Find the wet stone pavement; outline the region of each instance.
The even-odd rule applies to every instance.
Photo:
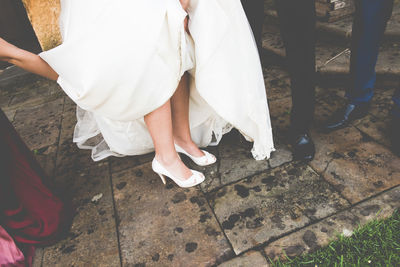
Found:
[[[277,150],[268,161],[256,161],[251,158],[250,145],[236,130],[224,136],[219,146],[206,148],[219,157],[218,163],[208,167],[196,167],[184,158],[190,166],[204,172],[208,180],[195,188],[183,189],[169,181],[165,187],[150,167],[153,154],[120,158],[111,158],[95,163],[90,158],[90,151],[78,149],[71,141],[76,121],[75,105],[55,83],[14,69],[7,70],[0,75],[0,105],[40,163],[56,185],[71,196],[76,212],[72,226],[66,238],[51,246],[37,250],[34,266],[264,266],[268,266],[268,259],[276,259],[284,255],[293,256],[313,251],[325,245],[338,234],[348,234],[355,228],[373,219],[390,216],[400,205],[400,159],[390,152],[387,136],[390,121],[388,115],[394,88],[377,88],[370,115],[333,134],[322,134],[317,126],[344,101],[344,88],[317,88],[316,124],[312,132],[317,148],[315,160],[308,164],[293,161],[286,139],[290,113],[290,89],[287,74],[279,66],[266,66],[265,79]]]

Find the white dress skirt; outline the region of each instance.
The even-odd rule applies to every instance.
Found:
[[[59,75],[58,83],[66,93],[77,105],[77,122],[73,139],[80,148],[91,149],[93,160],[97,161],[110,156],[141,155],[155,150],[143,117],[164,104],[173,94],[182,76],[187,70],[190,74],[190,96],[189,113],[192,138],[199,147],[218,144],[223,135],[235,127],[253,144],[252,153],[255,159],[261,160],[269,157],[274,148],[263,75],[255,42],[240,0],[191,0],[188,13],[183,10],[178,0],[61,0],[60,26],[63,42],[60,46],[39,54]],[[188,14],[190,36],[185,32],[183,22]]]

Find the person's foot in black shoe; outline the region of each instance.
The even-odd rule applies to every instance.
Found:
[[[370,106],[370,102],[365,102],[367,103],[353,104],[347,104],[346,106],[335,113],[333,115],[323,126],[323,131],[325,132],[329,132],[343,128],[349,125],[349,123],[357,119],[359,119],[367,115]]]
[[[391,137],[390,135],[391,141],[392,151],[398,156],[400,157],[400,118],[394,117],[393,118],[391,124]]]
[[[297,134],[292,136],[291,139],[291,144],[293,151],[293,159],[307,162],[313,160],[315,153],[315,146],[309,134],[307,133],[300,133],[302,134]]]

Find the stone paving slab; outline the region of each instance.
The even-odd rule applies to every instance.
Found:
[[[38,150],[34,150],[34,155],[37,161],[44,171],[49,177],[53,177],[54,173],[55,173],[56,163],[57,149],[57,145],[50,145],[52,146],[45,147]]]
[[[112,174],[115,201],[118,214],[118,225],[120,240],[123,266],[211,266],[233,256],[233,252],[201,191],[197,188],[185,189],[180,188],[170,181],[165,187],[158,176],[151,170],[151,162],[136,167]]]
[[[281,67],[273,66],[264,67],[264,78],[266,90],[268,101],[272,101],[288,97],[291,97],[290,85],[290,81],[287,74]]]
[[[279,32],[277,28],[272,28],[268,26],[264,25],[263,35],[262,40],[262,46],[264,50],[271,52],[276,55],[283,58],[286,56],[284,45],[282,40],[281,40]]]
[[[324,134],[315,129],[312,133],[316,147],[316,155],[314,160],[310,164],[318,173],[322,173],[327,180],[349,200],[354,203],[399,184],[400,180],[400,159],[391,153],[389,149],[388,130],[389,121],[388,114],[388,110],[391,104],[390,96],[393,90],[382,90],[374,97],[372,105],[371,113],[375,114],[381,118],[377,118],[371,114],[360,120],[353,122],[356,127],[350,127],[328,134]],[[316,108],[316,118],[317,124],[321,123],[327,119],[336,109],[345,103],[345,99],[331,92],[320,96]],[[380,145],[385,144],[387,147]]]
[[[87,168],[94,167],[100,163],[94,162],[91,158],[91,151],[87,150],[79,149],[75,143],[73,143],[73,135],[75,126],[77,121],[76,116],[76,105],[69,98],[65,97],[65,102],[62,119],[61,129],[57,159],[57,174],[62,174],[69,170],[73,169],[80,170]]]
[[[2,74],[0,78],[0,105],[4,111],[15,111],[20,108],[34,107],[56,99],[61,98],[65,95],[57,83],[35,75],[27,73],[15,67],[11,67],[6,73]]]
[[[349,47],[330,47],[327,45],[321,45],[317,47],[316,53],[317,57],[317,68],[320,73],[341,73],[346,74],[349,72],[350,56],[350,51],[343,52]],[[396,44],[387,44],[379,49],[380,50],[376,67],[376,71],[377,75],[390,76],[396,76],[396,77],[400,75],[400,57],[399,46]]]
[[[37,248],[36,247],[35,252],[32,263],[32,267],[42,267],[42,263],[44,252],[44,248]]]
[[[45,248],[43,260],[43,266],[120,266],[120,262],[118,244],[116,229],[116,223],[114,215],[113,200],[108,162],[104,162],[94,168],[88,169],[81,171],[72,169],[60,176],[56,177],[55,182],[59,187],[63,188],[64,192],[72,195],[73,204],[76,208],[76,213],[69,233],[66,239],[62,240],[55,245]]]
[[[218,147],[219,153],[219,172],[221,176],[221,184],[223,185],[237,181],[251,175],[267,170],[269,167],[268,160],[255,161],[251,153],[252,143],[246,142],[244,138],[236,131],[229,134],[225,135]]]
[[[327,181],[335,186],[335,188],[353,204],[398,184],[400,180],[400,159],[394,155],[386,148],[376,143],[353,127],[349,127],[334,132],[330,134],[321,134],[314,132],[313,135],[316,146],[316,154],[315,158],[310,164],[316,171],[324,176]]]
[[[1,91],[0,90],[1,95],[0,93],[0,105],[3,109],[7,108],[7,107],[10,102],[12,98],[12,96],[5,93]]]
[[[24,86],[18,88],[18,90],[13,91],[13,96],[9,104],[10,107],[15,108],[30,106],[39,105],[49,101],[63,97],[65,95],[61,89],[56,82],[42,78],[36,76],[33,81]]]
[[[279,141],[275,141],[275,147],[276,151],[272,153],[270,160],[269,158],[269,163],[271,168],[275,168],[280,166],[284,164],[292,161],[292,159],[293,159],[291,150],[285,145],[281,144]]]
[[[270,101],[269,104],[270,115],[272,128],[274,133],[274,138],[278,138],[281,140],[286,140],[285,136],[288,130],[290,123],[290,115],[292,103],[291,97],[288,97],[280,99],[274,101]]]
[[[400,187],[395,187],[374,198],[368,200],[355,206],[348,210],[340,212],[325,219],[317,223],[308,226],[294,233],[290,234],[271,243],[265,247],[264,251],[269,258],[275,260],[279,258],[283,259],[285,255],[292,257],[302,254],[315,251],[321,247],[325,246],[331,241],[335,239],[338,234],[347,236],[351,234],[358,226],[363,225],[374,219],[379,219],[388,217],[392,214],[394,210],[400,208]]]
[[[354,203],[399,184],[400,180],[400,159],[391,153],[387,147],[391,147],[388,137],[390,121],[389,116],[389,110],[391,106],[391,97],[393,89],[377,91],[372,103],[371,114],[362,119],[353,122],[354,127],[350,127],[328,134],[323,134],[317,131],[312,132],[317,149],[315,158],[310,164],[318,173],[322,173],[328,181],[332,184],[349,200]],[[342,106],[346,102],[342,97],[332,94],[327,94],[320,97],[315,111],[317,124],[326,120],[338,107]]]
[[[14,65],[9,64],[11,65],[9,66],[4,69],[0,70],[0,75],[1,86],[7,86],[14,85],[20,81],[30,75],[30,79],[33,77],[38,76],[33,74],[32,74]]]
[[[150,153],[148,154],[136,156],[118,157],[110,157],[109,160],[112,174],[113,173],[114,173],[127,169],[141,165],[152,161],[154,157],[154,153]]]
[[[256,267],[269,266],[267,261],[263,255],[258,251],[250,251],[246,253],[229,261],[223,263],[217,266],[222,267],[247,267],[252,266]]]
[[[337,86],[321,85],[317,85],[316,88],[316,96],[317,100],[321,100],[319,99],[325,100],[329,100],[332,96],[335,98],[340,97],[343,101],[345,98],[345,86]],[[380,90],[379,93],[381,92]]]
[[[4,113],[11,123],[14,121],[15,115],[17,110],[3,110]]]
[[[394,94],[397,87],[390,87],[392,88],[387,88],[381,89],[379,93],[375,93],[375,94],[372,100],[371,107],[370,111],[368,112],[377,118],[382,119],[387,119],[391,115],[391,111],[393,103],[392,98]],[[379,90],[379,87],[378,89],[375,90]],[[400,82],[399,85],[400,87]]]
[[[377,118],[372,115],[368,114],[367,116],[361,119],[354,123],[354,126],[362,132],[366,134],[380,144],[390,148],[391,144],[390,137],[389,139],[390,132],[390,128],[391,120],[389,116],[383,119],[381,119]]]
[[[17,111],[13,122],[14,126],[24,141],[31,150],[39,149],[53,145],[57,143],[59,136],[61,120],[63,109],[64,99],[61,98],[35,107],[27,108],[22,108]]]
[[[33,81],[38,79],[38,76],[29,73],[15,66],[11,66],[5,70],[0,74],[0,103],[3,109],[8,105],[10,101],[5,101],[4,99],[10,100],[20,89]]]
[[[266,170],[269,168],[269,164],[267,160],[257,161],[252,157],[251,151],[252,143],[248,142],[243,138],[238,131],[232,130],[231,132],[225,135],[218,146],[214,148],[212,147],[206,148],[212,153],[217,156],[218,160],[217,163],[207,167],[200,168],[196,166],[191,162],[187,162],[190,167],[204,173],[207,178],[200,186],[203,192],[209,192],[217,189],[223,186],[237,181],[246,177]]]
[[[273,169],[240,182],[226,186],[219,190],[208,195],[210,204],[222,226],[226,235],[231,243],[236,254],[240,253],[302,227],[308,224],[313,220],[323,218],[348,206],[348,202],[339,195],[307,165],[288,164],[284,167]]]

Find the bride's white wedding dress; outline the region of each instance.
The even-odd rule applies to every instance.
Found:
[[[235,127],[249,140],[254,142],[252,153],[255,159],[266,159],[274,149],[268,108],[262,71],[253,35],[239,0],[192,0],[188,11],[190,36],[184,30],[183,23],[187,13],[182,9],[179,0],[61,0],[60,28],[63,40],[63,44],[39,55],[59,74],[58,83],[78,106],[77,111],[78,122],[75,129],[74,140],[81,148],[92,149],[92,158],[96,161],[112,155],[117,156],[145,154],[154,150],[153,144],[143,118],[147,114],[164,104],[173,94],[184,72],[190,71],[190,125],[193,140],[201,147],[218,143],[223,135]]]

